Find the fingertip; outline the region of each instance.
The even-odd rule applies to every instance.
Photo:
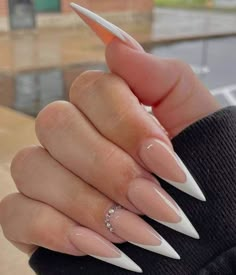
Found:
[[[105,55],[107,62],[108,65],[111,70],[113,69],[113,62],[116,61],[116,55],[120,56],[122,52],[122,47],[124,47],[128,48],[129,47],[123,44],[116,38],[115,38],[106,46],[105,51]]]

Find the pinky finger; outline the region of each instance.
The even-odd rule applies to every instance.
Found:
[[[19,193],[8,195],[0,204],[0,223],[2,226],[5,237],[22,251],[31,254],[39,246],[55,251],[76,256],[88,255],[111,264],[130,270],[138,272],[143,272],[133,261],[110,242],[91,230],[78,225],[78,224],[52,207],[38,201],[35,201]]]
[[[18,248],[24,252],[30,253],[31,246],[40,246],[55,251],[77,256],[83,255],[86,253],[83,253],[74,247],[68,238],[68,231],[72,228],[76,226],[76,223],[53,208],[43,203],[31,199],[19,193],[15,193],[4,198],[0,205],[0,223],[2,226],[3,232],[6,238]]]

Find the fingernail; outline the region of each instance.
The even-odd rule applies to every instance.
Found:
[[[199,235],[189,220],[181,209],[173,199],[168,195],[164,189],[154,183],[144,179],[137,179],[130,183],[128,192],[128,196],[130,201],[141,211],[146,215],[158,222],[174,230],[194,238],[199,239]]]
[[[111,231],[123,239],[135,245],[147,250],[172,258],[176,259],[180,259],[180,257],[176,251],[148,224],[138,216],[133,213],[126,210],[122,208],[113,208],[109,210],[110,216],[109,214],[109,219],[106,219],[105,224]]]
[[[144,142],[141,147],[139,154],[141,159],[144,163],[150,170],[150,171],[154,173],[164,180],[180,190],[202,201],[207,201],[204,195],[196,182],[184,164],[178,156],[163,142],[157,139],[149,139]]]
[[[81,251],[95,258],[113,265],[135,272],[142,273],[142,269],[125,254],[110,242],[108,241],[98,234],[86,228],[82,227],[76,227],[71,230],[69,234],[69,238],[73,245]]]
[[[80,5],[73,3],[70,4],[73,9],[81,18],[98,36],[104,43],[106,45],[108,45],[115,37],[132,48],[137,50],[144,51],[140,44],[133,38],[128,34],[113,24],[109,22],[103,18],[87,9],[80,6]]]

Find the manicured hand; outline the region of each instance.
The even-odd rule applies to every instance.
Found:
[[[201,200],[206,199],[185,165],[175,153],[169,138],[175,136],[192,123],[217,110],[219,106],[207,90],[198,80],[188,66],[180,61],[159,59],[144,52],[135,41],[122,31],[100,18],[99,24],[93,20],[94,15],[79,7],[79,14],[97,33],[107,45],[106,50],[107,63],[113,73],[106,73],[99,71],[90,71],[83,74],[73,82],[70,93],[70,102],[59,101],[51,104],[40,112],[36,120],[36,132],[42,146],[31,146],[20,151],[13,160],[11,169],[12,175],[19,192],[8,196],[0,203],[0,221],[6,238],[23,251],[30,254],[39,246],[64,253],[80,256],[87,254],[99,259],[137,272],[142,272],[139,267],[113,244],[126,241],[143,248],[178,260],[179,255],[158,233],[138,216],[143,214],[175,230],[195,238],[199,237],[197,232],[178,205],[166,192],[152,175],[154,173],[179,189]],[[154,117],[147,113],[141,103],[152,106]]]

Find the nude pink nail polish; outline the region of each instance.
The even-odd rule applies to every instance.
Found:
[[[180,257],[176,251],[156,232],[153,228],[142,219],[138,216],[133,213],[122,208],[120,209],[116,209],[112,215],[111,214],[110,223],[114,233],[125,240],[133,244],[142,248],[165,256],[176,259],[180,259]]]
[[[79,226],[72,229],[69,234],[69,238],[73,245],[81,251],[93,257],[111,264],[133,271],[141,273],[142,271],[140,267],[121,251],[118,248],[98,234],[89,229]]]
[[[182,169],[176,160],[176,158],[169,152],[171,149],[167,150],[167,145],[163,145],[163,142],[160,141],[156,139],[149,139],[151,140],[147,140],[142,144],[140,152],[140,156],[143,162],[148,166],[150,170],[162,178],[169,179],[169,180],[178,182],[181,184],[185,183],[186,179],[186,176]]]
[[[188,194],[200,200],[205,201],[205,197],[200,189],[198,185],[184,164],[174,151],[166,144],[158,139],[151,138],[146,140],[142,143],[140,147],[139,154],[140,158],[143,162],[149,169],[149,170],[175,187]]]
[[[198,234],[186,216],[177,204],[166,192],[161,186],[159,186],[152,182],[145,179],[136,179],[130,183],[128,194],[129,199],[138,209],[151,218],[175,230],[194,238],[199,238]]]

